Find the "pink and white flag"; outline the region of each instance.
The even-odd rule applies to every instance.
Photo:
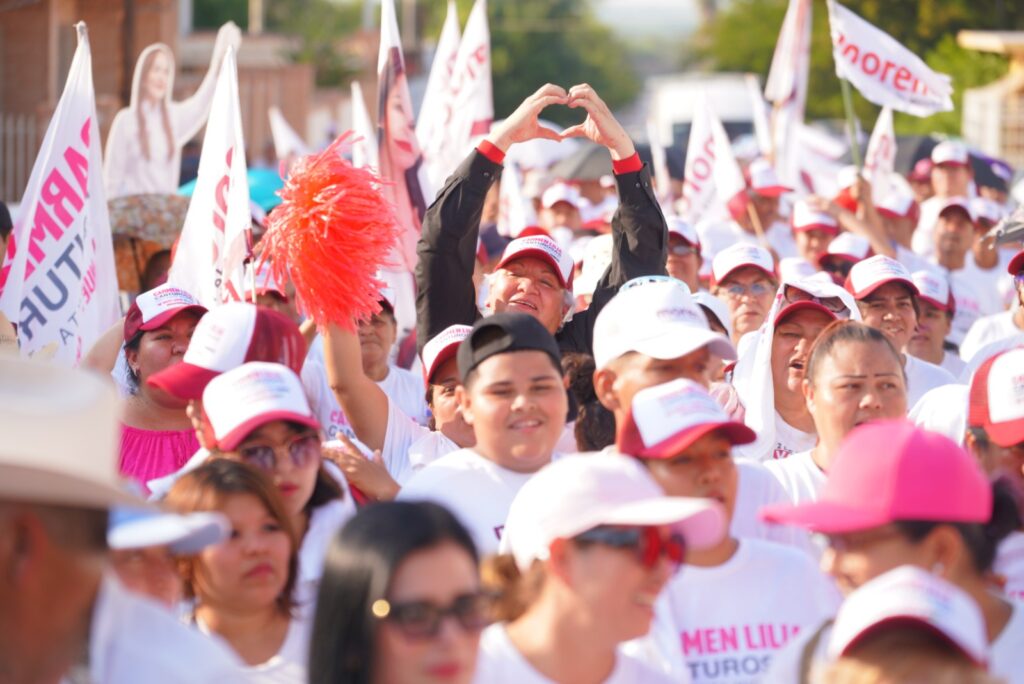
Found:
[[[790,0],[776,46],[765,90],[765,98],[773,104],[771,121],[772,159],[782,181],[792,187],[798,186],[800,148],[797,142],[797,129],[803,125],[808,86],[812,16],[812,0]]]
[[[354,166],[358,168],[379,168],[377,141],[377,135],[369,114],[361,86],[357,80],[352,80],[351,87],[352,127],[356,135],[352,143],[352,161]]]
[[[431,196],[423,157],[415,133],[413,111],[393,0],[383,0],[381,4],[381,28],[378,67],[378,133],[377,137],[379,169],[380,175],[389,182],[383,186],[384,193],[393,202],[401,231],[391,258],[385,268],[412,273],[417,260],[416,249],[426,208],[426,198]]]
[[[881,109],[867,147],[864,162],[864,169],[872,187],[872,197],[874,202],[879,203],[888,195],[892,187],[892,177],[895,172],[895,166],[897,147],[893,124],[893,116],[891,107],[886,106]]]
[[[204,306],[211,308],[227,302],[244,300],[247,285],[245,261],[251,256],[251,213],[244,140],[241,119],[235,51],[231,47],[222,62],[204,138],[196,183],[173,262],[168,275],[168,282],[193,294]]]
[[[446,178],[440,175],[445,172],[434,161],[443,158],[444,137],[452,114],[449,99],[452,73],[454,69],[461,38],[457,8],[454,0],[449,0],[445,19],[433,58],[431,68],[416,124],[416,135],[425,158],[433,185],[440,188]]]
[[[701,93],[696,99],[694,115],[688,143],[682,193],[684,207],[682,215],[695,224],[711,209],[717,206],[725,205],[737,195],[746,190],[746,184],[723,125],[711,106],[705,94]]]
[[[532,204],[522,193],[522,177],[517,163],[507,159],[501,174],[499,193],[499,211],[497,223],[498,234],[515,239],[526,227],[537,224],[537,218]]]
[[[853,84],[865,98],[880,106],[889,106],[896,110],[922,117],[953,109],[952,95],[953,87],[949,76],[932,71],[921,59],[889,35],[832,0],[828,0],[832,43],[837,75]]]
[[[0,279],[0,310],[17,325],[21,355],[50,355],[56,363],[74,367],[91,346],[120,316],[117,281],[108,212],[102,176],[102,160],[95,104],[90,46],[85,24],[77,24],[78,43],[63,92],[49,124],[16,217]]]

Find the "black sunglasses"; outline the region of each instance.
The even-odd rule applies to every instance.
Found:
[[[399,603],[394,603],[381,599],[373,603],[371,610],[375,617],[395,624],[406,637],[413,639],[426,639],[436,637],[440,632],[442,621],[449,616],[453,617],[463,630],[467,632],[480,631],[490,623],[491,608],[493,604],[493,597],[484,591],[459,595],[450,605],[443,607],[429,601],[414,601]]]

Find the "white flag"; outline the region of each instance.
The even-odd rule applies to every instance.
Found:
[[[765,90],[765,98],[773,104],[771,123],[772,159],[782,181],[792,187],[798,186],[800,148],[796,142],[798,128],[803,125],[808,86],[812,16],[812,0],[790,0],[776,46]]]
[[[433,58],[431,69],[421,105],[416,125],[416,135],[430,171],[432,183],[438,188],[443,184],[444,178],[438,179],[433,169],[433,160],[439,156],[443,143],[444,132],[449,122],[451,112],[448,100],[452,73],[455,66],[461,35],[456,4],[454,0],[449,0],[445,19]]]
[[[251,251],[251,214],[244,141],[241,121],[235,51],[229,49],[222,63],[205,132],[197,179],[173,263],[168,275],[168,282],[193,294],[204,306],[211,308],[226,302],[245,300],[245,262]]]
[[[354,79],[351,84],[352,119],[353,129],[356,135],[352,145],[353,165],[358,168],[368,167],[374,169],[379,168],[377,141],[377,135],[370,117],[360,83]]]
[[[660,203],[667,205],[671,203],[671,180],[668,168],[666,150],[655,121],[649,117],[646,123],[646,130],[650,147],[655,184],[656,195]]]
[[[774,152],[771,134],[771,129],[766,104],[761,92],[757,77],[752,74],[747,74],[745,80],[751,102],[754,133],[760,155],[767,158],[771,158]]]
[[[295,155],[308,155],[311,151],[306,143],[289,124],[278,107],[272,105],[268,110],[271,132],[277,158],[280,163]]]
[[[953,109],[952,95],[953,89],[950,77],[933,71],[918,57],[890,36],[841,5],[829,0],[828,4],[833,52],[837,75],[853,84],[865,98],[880,106],[889,106],[896,110],[923,117]]]
[[[448,98],[450,114],[443,138],[443,145],[431,162],[432,183],[439,188],[477,142],[489,133],[494,113],[492,88],[490,35],[488,25],[486,0],[476,0],[466,24],[451,76]]]
[[[682,193],[684,202],[683,216],[695,225],[714,205],[725,205],[738,194],[747,188],[740,167],[734,156],[729,139],[721,122],[704,93],[700,93],[695,102],[695,111],[688,144]]]
[[[537,219],[532,203],[522,194],[522,179],[518,164],[513,161],[507,160],[501,174],[499,193],[499,211],[497,223],[497,232],[501,235],[512,238],[518,237],[521,231],[527,227],[537,223]]]
[[[893,125],[893,117],[891,108],[887,106],[880,111],[865,154],[864,165],[866,176],[871,183],[873,201],[877,203],[882,201],[889,193],[892,186],[891,179],[895,171],[895,165],[897,148]]]
[[[108,213],[102,177],[102,159],[96,113],[90,47],[85,23],[77,24],[78,43],[63,92],[48,127],[32,171],[8,245],[7,257],[0,275],[0,311],[17,324],[21,353],[26,356],[39,352],[66,366],[75,366],[91,346],[120,316],[118,289]]]

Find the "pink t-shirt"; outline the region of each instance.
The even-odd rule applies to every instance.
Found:
[[[146,482],[168,475],[180,469],[200,447],[194,430],[145,430],[122,424],[119,472],[124,476],[139,482],[147,494]]]

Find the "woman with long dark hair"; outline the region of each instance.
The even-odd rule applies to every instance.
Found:
[[[321,684],[407,684],[423,682],[469,683],[474,673],[481,630],[487,624],[490,602],[480,587],[477,552],[468,531],[445,508],[428,502],[391,502],[372,505],[354,516],[334,539],[328,550],[315,613],[309,664],[309,681]]]

